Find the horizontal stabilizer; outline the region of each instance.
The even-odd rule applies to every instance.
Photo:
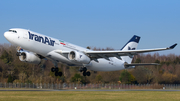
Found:
[[[125,67],[134,66],[138,66],[151,65],[160,65],[157,63],[133,63],[129,64],[125,63],[124,65]]]
[[[177,43],[173,45],[168,48],[173,49],[177,44]]]

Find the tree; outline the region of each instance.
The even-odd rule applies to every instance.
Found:
[[[135,61],[135,63],[141,63],[141,59],[139,58],[138,57]]]
[[[84,83],[83,77],[79,74],[77,73],[71,78],[71,82],[80,83]]]
[[[162,76],[163,79],[162,79],[161,83],[170,84],[171,84],[175,83],[177,79],[177,75],[172,74],[168,72],[165,72]]]
[[[96,81],[99,83],[101,83],[102,79],[102,76],[101,75],[97,75],[96,77]]]
[[[24,83],[27,76],[25,73],[20,73],[19,76],[20,81],[23,83]]]
[[[174,64],[179,64],[180,62],[180,60],[177,56],[175,60],[174,59]]]
[[[160,63],[160,61],[156,59],[155,62],[156,63]]]
[[[13,59],[12,60],[12,55],[10,54],[5,50],[4,50],[0,58],[0,60],[1,58],[3,62],[7,64],[10,64],[11,63]],[[11,53],[11,52],[10,51],[10,53]]]
[[[87,46],[87,49],[91,49],[91,47],[89,46]]]
[[[10,73],[8,76],[8,81],[6,82],[10,83],[13,83],[13,78]]]
[[[136,81],[134,76],[126,70],[124,70],[121,74],[119,80],[120,78],[121,83],[128,84],[136,83],[134,82]]]

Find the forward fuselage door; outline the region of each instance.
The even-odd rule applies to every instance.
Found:
[[[28,39],[28,31],[23,31],[23,37],[24,39]]]

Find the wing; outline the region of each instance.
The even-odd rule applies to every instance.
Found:
[[[120,56],[128,56],[132,57],[133,55],[137,55],[139,53],[143,53],[150,52],[159,51],[172,49],[178,44],[175,44],[171,46],[166,48],[161,48],[151,49],[137,50],[133,50],[119,51],[85,51],[84,53],[86,54],[92,59],[104,58],[108,60],[109,60],[109,57],[116,57],[120,59]]]
[[[116,57],[120,59],[122,58],[119,56],[127,56],[132,57],[133,55],[137,55],[139,53],[144,53],[149,52],[160,51],[172,49],[178,44],[175,44],[171,46],[166,48],[161,48],[151,49],[137,50],[133,50],[117,51],[83,51],[83,53],[90,57],[92,60],[97,60],[99,58],[104,58],[108,60],[109,60],[109,57]],[[54,50],[55,52],[60,54],[66,57],[67,58],[69,53],[71,52],[69,51],[64,51],[58,50]]]

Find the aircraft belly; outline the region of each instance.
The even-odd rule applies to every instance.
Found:
[[[99,62],[93,61],[95,60],[91,61],[90,65],[87,65],[87,68],[94,71],[115,71],[124,69],[124,62],[123,61],[116,58],[114,58],[109,61],[105,59],[98,59]]]

